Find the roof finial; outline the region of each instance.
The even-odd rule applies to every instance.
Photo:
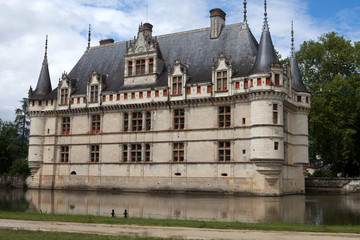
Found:
[[[244,0],[243,4],[244,6],[244,23],[247,23],[247,2],[248,1]]]
[[[264,22],[263,31],[268,31],[269,29],[267,15],[267,4],[266,0],[264,0],[264,11],[265,9],[264,14]]]
[[[293,24],[293,20],[291,23],[291,57],[294,57],[295,55],[294,39],[294,33]]]
[[[43,64],[45,64],[47,61],[47,55],[48,41],[48,35],[46,35],[45,49],[44,58]]]
[[[87,52],[88,51],[90,47],[91,37],[91,24],[89,24],[88,40]]]

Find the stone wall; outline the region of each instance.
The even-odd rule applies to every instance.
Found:
[[[24,186],[25,180],[22,176],[16,175],[12,175],[2,174],[4,175],[0,175],[0,188],[10,187],[13,188],[23,188]]]
[[[339,193],[349,193],[360,192],[360,178],[306,178],[305,181],[305,188],[307,193],[312,192],[318,192]]]

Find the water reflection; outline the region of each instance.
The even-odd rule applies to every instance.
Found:
[[[280,197],[252,197],[206,194],[177,194],[155,193],[128,193],[110,192],[30,190],[25,193],[20,190],[8,192],[0,191],[0,209],[7,210],[27,211],[66,214],[85,214],[110,216],[113,208],[117,217],[123,217],[122,213],[127,209],[130,217],[186,219],[253,222],[281,222],[315,224],[360,224],[360,194],[344,195],[310,195],[306,196],[300,195]]]

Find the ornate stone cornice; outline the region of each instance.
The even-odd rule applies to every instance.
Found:
[[[282,92],[274,91],[260,91],[256,92],[251,92],[249,95],[249,99],[250,101],[265,100],[275,100],[284,101],[286,96],[286,93]]]

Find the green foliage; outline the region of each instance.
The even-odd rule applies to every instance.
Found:
[[[297,56],[305,83],[309,88],[312,94],[311,109],[309,117],[310,151],[310,159],[315,166],[317,161],[324,165],[329,163],[332,168],[332,174],[334,177],[338,173],[342,173],[343,176],[359,176],[360,172],[360,153],[359,149],[360,139],[360,74],[359,76],[360,64],[359,56],[360,50],[360,43],[353,44],[342,36],[338,36],[337,33],[332,32],[327,34],[322,35],[317,42],[311,40],[303,43]]]
[[[17,130],[16,125],[10,122],[3,122],[0,118],[0,173],[8,173],[9,171],[13,161],[19,157],[19,152],[21,152],[21,140]]]
[[[320,170],[315,171],[312,175],[311,173],[309,176],[310,177],[331,177],[331,173],[322,171]]]
[[[29,176],[30,176],[30,170],[28,166],[28,162],[27,161],[23,161],[19,159],[13,162],[10,168],[10,169],[9,173],[15,175],[13,174],[18,174],[25,177],[25,178]]]

